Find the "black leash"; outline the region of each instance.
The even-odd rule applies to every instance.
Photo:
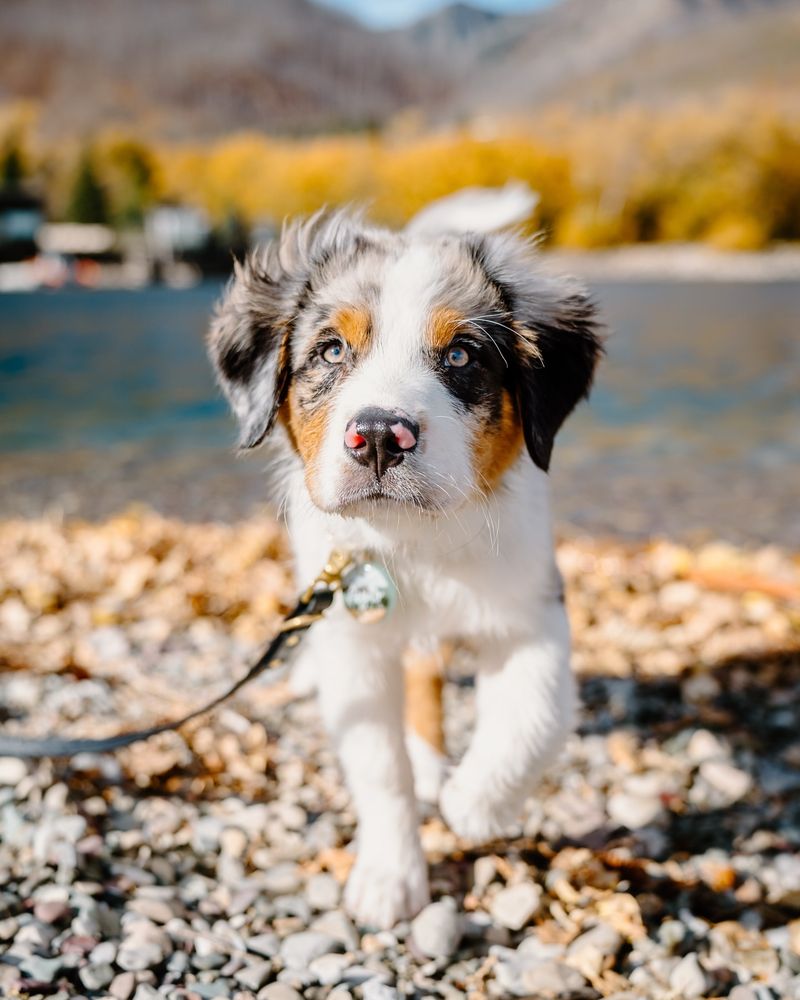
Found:
[[[26,759],[71,757],[81,753],[97,753],[113,751],[162,733],[176,730],[194,719],[211,711],[232,696],[265,670],[278,668],[286,664],[285,651],[293,651],[299,644],[304,633],[321,618],[332,604],[336,591],[342,587],[342,575],[350,563],[349,557],[339,552],[334,552],[323,570],[314,582],[301,596],[296,606],[284,619],[277,633],[260,657],[243,676],[221,695],[177,720],[118,734],[107,738],[69,739],[56,736],[41,738],[5,737],[0,734],[0,755]]]

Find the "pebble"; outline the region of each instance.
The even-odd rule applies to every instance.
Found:
[[[116,1000],[128,1000],[133,994],[136,984],[135,976],[133,972],[124,972],[114,977],[110,985],[109,990],[110,995]]]
[[[89,990],[99,990],[109,985],[114,978],[114,970],[111,964],[107,963],[94,963],[86,966],[79,971],[79,977],[83,985]]]
[[[302,874],[298,866],[290,861],[276,865],[266,870],[261,883],[265,891],[275,895],[289,895],[296,892],[302,887],[303,881]]]
[[[698,764],[711,760],[723,760],[729,756],[729,750],[713,733],[704,729],[699,729],[694,731],[686,747],[686,754],[690,762]]]
[[[608,924],[599,924],[583,933],[570,944],[566,953],[566,961],[588,978],[598,977],[604,969],[613,965],[616,956],[623,943],[623,937],[616,929]]]
[[[142,915],[157,924],[165,924],[180,914],[181,908],[179,904],[167,900],[143,897],[132,900],[128,905],[128,910]]]
[[[280,949],[280,940],[277,935],[271,932],[269,932],[247,938],[245,943],[248,950],[264,957],[271,958],[277,955]]]
[[[258,1000],[303,1000],[302,996],[298,991],[283,983],[277,982],[264,987],[258,994]]]
[[[452,898],[428,904],[411,923],[411,933],[414,943],[422,954],[430,958],[449,958],[455,953],[462,936],[462,922]]]
[[[45,900],[36,903],[34,907],[34,915],[36,919],[46,924],[59,924],[67,920],[71,913],[71,909],[66,903],[55,901],[49,901]]]
[[[609,816],[616,824],[635,830],[647,826],[657,820],[664,810],[661,800],[655,796],[641,796],[620,792],[609,797],[607,805]]]
[[[126,971],[142,971],[160,965],[166,958],[167,950],[162,943],[157,940],[149,940],[138,938],[124,940],[119,948],[116,961],[120,968]]]
[[[27,767],[24,760],[12,757],[0,757],[0,786],[16,786],[24,779],[27,773]]]
[[[362,994],[363,1000],[399,1000],[400,995],[396,989],[380,982],[376,979],[370,979],[362,986]]]
[[[510,961],[497,963],[497,979],[500,986],[515,996],[535,996],[541,999],[559,996],[582,990],[587,983],[582,974],[565,963],[552,960],[541,961],[517,957]]]
[[[434,857],[431,906],[390,932],[362,933],[340,907],[352,860],[353,811],[313,700],[288,701],[279,686],[256,685],[194,730],[165,735],[115,757],[85,755],[67,765],[0,758],[0,949],[15,965],[0,963],[0,995],[17,995],[20,979],[61,1000],[76,991],[121,1000],[179,1000],[183,995],[238,1000],[390,1000],[405,996],[587,998],[603,990],[619,1000],[695,1000],[711,994],[738,1000],[800,1000],[800,922],[788,920],[800,909],[800,741],[792,729],[800,712],[796,656],[786,643],[800,624],[791,602],[716,592],[688,579],[715,551],[660,542],[642,546],[575,538],[560,544],[582,700],[579,732],[546,775],[519,826],[523,836],[468,855],[433,813],[423,821],[423,842]],[[264,515],[242,524],[187,525],[137,512],[101,526],[32,520],[0,526],[4,571],[13,633],[0,628],[0,655],[33,664],[31,672],[0,671],[0,701],[14,709],[10,725],[34,732],[138,725],[171,703],[191,675],[199,689],[217,687],[263,643],[270,623],[294,597],[278,532]],[[780,549],[746,552],[727,546],[727,571],[800,583],[800,559]],[[448,743],[458,755],[474,722],[474,685],[447,684]],[[87,667],[91,678],[75,677],[72,663]]]
[[[500,890],[494,897],[491,903],[490,912],[495,923],[514,931],[519,930],[527,924],[539,910],[542,898],[542,890],[537,884],[530,881],[525,881]]]
[[[307,968],[314,959],[328,953],[338,951],[341,946],[337,940],[329,935],[318,931],[304,931],[287,936],[280,945],[280,956],[285,965],[290,968],[303,969]]]
[[[64,959],[60,957],[50,958],[35,955],[31,955],[22,959],[19,965],[20,970],[33,980],[49,983],[53,982],[64,967]]]
[[[160,1000],[159,994],[158,990],[148,983],[140,983],[136,989],[133,1000]]]
[[[337,954],[325,954],[309,962],[309,971],[313,973],[319,983],[327,986],[336,985],[341,981],[345,970],[352,964],[352,956]]]
[[[213,981],[205,982],[200,982],[192,984],[192,992],[196,993],[204,1000],[215,1000],[215,998],[229,998],[232,994],[232,990],[234,985],[233,981],[226,978],[222,978]]]
[[[305,895],[309,904],[313,909],[321,911],[332,910],[339,906],[341,895],[341,888],[338,881],[331,874],[323,872],[312,876],[306,884]]]
[[[327,934],[338,942],[348,951],[356,951],[360,944],[360,937],[352,921],[342,910],[338,909],[326,913],[315,919],[311,926],[313,930]]]
[[[273,968],[272,963],[268,960],[264,960],[247,966],[235,973],[234,978],[239,984],[247,989],[256,991],[266,984],[272,973]]]
[[[692,1000],[702,997],[706,991],[707,981],[706,975],[700,964],[696,954],[690,953],[680,960],[671,972],[669,979],[669,985],[678,995],[686,1000]]]
[[[725,804],[732,804],[745,797],[752,787],[752,779],[750,775],[731,764],[722,761],[710,760],[702,763],[699,769],[700,776],[712,786],[722,797]]]

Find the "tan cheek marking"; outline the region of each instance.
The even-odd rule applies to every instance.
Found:
[[[463,315],[453,308],[445,307],[438,307],[431,312],[426,333],[429,344],[437,351],[443,351],[450,343],[454,336],[463,325],[464,321]]]
[[[362,354],[369,348],[372,335],[372,321],[370,313],[366,308],[358,307],[342,307],[332,316],[331,325],[347,342],[354,354]]]
[[[500,420],[495,424],[484,423],[477,431],[474,446],[474,465],[480,488],[494,487],[519,455],[523,445],[523,432],[516,409],[509,393],[504,388]]]
[[[313,495],[313,476],[316,469],[317,459],[323,443],[328,422],[329,404],[322,405],[309,415],[305,413],[298,404],[296,387],[292,386],[289,391],[287,403],[281,413],[281,418],[287,428],[292,444],[304,462],[306,482]]]

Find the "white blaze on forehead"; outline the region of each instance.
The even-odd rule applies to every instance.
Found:
[[[402,364],[418,354],[424,343],[425,332],[436,294],[441,282],[441,251],[431,244],[413,243],[396,260],[387,264],[384,272],[376,318],[377,348]]]

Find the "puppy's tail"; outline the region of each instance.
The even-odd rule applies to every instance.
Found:
[[[538,194],[522,181],[513,181],[500,188],[471,187],[463,189],[429,204],[410,220],[404,231],[417,235],[429,235],[470,232],[487,233],[504,229],[524,222],[531,216],[540,199]]]

